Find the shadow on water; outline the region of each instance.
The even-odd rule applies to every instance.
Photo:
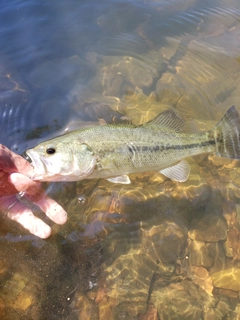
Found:
[[[191,173],[188,181],[182,184],[170,181],[155,172],[131,175],[132,184],[124,186],[112,184],[104,180],[83,181],[75,183],[53,183],[44,185],[48,194],[59,202],[68,211],[69,219],[65,226],[52,225],[37,209],[34,213],[53,226],[53,235],[46,241],[30,235],[17,225],[0,215],[1,254],[0,269],[0,317],[5,320],[26,319],[90,319],[137,320],[162,319],[238,319],[240,312],[239,292],[240,264],[239,238],[240,234],[239,181],[239,163],[211,156],[205,156],[190,160]],[[1,142],[19,153],[45,139],[79,126],[132,122],[136,124],[144,123],[169,107],[173,107],[187,120],[189,129],[204,131],[212,127],[233,103],[239,111],[239,26],[240,8],[237,1],[144,1],[84,1],[62,1],[55,4],[44,1],[38,2],[4,1],[0,13],[1,37],[5,44],[0,50],[0,130]]]

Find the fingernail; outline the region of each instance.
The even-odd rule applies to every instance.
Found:
[[[61,210],[58,209],[58,212],[56,218],[55,216],[55,221],[56,223],[61,225],[66,223],[67,221],[67,214],[63,209]]]
[[[52,204],[48,211],[47,213],[46,211],[47,216],[53,221],[58,224],[61,225],[65,223],[66,223],[67,219],[67,214],[65,210],[59,205],[57,203],[53,203],[55,204]]]
[[[9,174],[9,179],[12,184],[17,185],[19,182],[19,180],[17,176],[14,175],[16,174],[11,174],[10,176]]]
[[[21,177],[22,179],[22,176],[18,173],[14,173],[10,174],[8,178],[10,182],[14,185],[17,190],[23,189],[27,188],[26,187],[22,181]]]
[[[45,224],[40,227],[42,228],[38,228],[32,232],[32,233],[42,239],[44,239],[48,238],[51,234],[51,228],[47,225]]]

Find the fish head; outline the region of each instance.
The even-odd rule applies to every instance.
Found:
[[[96,159],[90,147],[86,144],[74,139],[69,139],[63,136],[41,143],[33,148],[26,151],[27,154],[31,160],[31,163],[34,169],[33,174],[30,178],[34,180],[43,181],[75,181],[85,179],[93,170],[96,163]]]

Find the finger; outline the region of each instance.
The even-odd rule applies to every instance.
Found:
[[[51,229],[48,225],[38,218],[34,216],[30,209],[26,207],[20,203],[18,203],[13,209],[9,211],[7,215],[10,219],[15,221],[19,223],[20,224],[31,233],[43,239],[44,239],[48,238],[51,234]],[[18,212],[17,214],[15,210],[19,211],[19,214]]]
[[[14,154],[13,157],[13,159],[15,171],[19,172],[26,175],[31,175],[34,170],[32,165],[25,159],[19,155]]]
[[[26,196],[31,199],[32,198],[32,200],[46,215],[47,216],[54,222],[61,225],[67,222],[67,213],[57,202],[46,195],[45,194],[42,198],[37,200],[37,201],[33,199],[32,196]]]
[[[13,173],[9,175],[8,179],[11,184],[20,192],[22,191],[27,193],[28,194],[36,195],[42,193],[42,189],[41,184],[42,183],[33,181],[26,176],[20,173]]]
[[[43,239],[44,239],[48,238],[51,234],[51,228],[41,220],[34,216],[30,209],[26,207],[21,203],[19,202],[15,196],[10,196],[12,197],[2,197],[0,200],[0,207],[3,212],[5,212],[6,216],[12,220],[16,221],[20,224],[31,233]]]
[[[21,172],[25,174],[29,174],[33,169],[30,163],[25,160],[24,158],[8,149],[8,148],[0,144],[0,169],[1,169],[7,172]]]
[[[39,207],[51,220],[58,224],[64,224],[67,220],[67,214],[65,210],[52,199],[46,195],[44,191],[41,187],[41,183],[33,181],[27,177],[21,174],[17,173],[12,173],[9,177],[9,181],[13,184],[18,191],[26,191],[26,197]]]
[[[12,183],[9,183],[8,176],[9,178],[9,174],[5,172],[1,171],[0,172],[0,196],[4,196],[11,195],[18,193],[17,189],[16,189]]]

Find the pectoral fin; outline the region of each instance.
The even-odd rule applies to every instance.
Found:
[[[172,166],[164,169],[159,172],[172,180],[180,182],[183,182],[187,180],[190,173],[190,167],[187,161],[183,160],[180,161],[180,162],[175,165]]]
[[[131,182],[128,176],[126,175],[120,175],[122,176],[118,176],[113,178],[108,178],[107,180],[113,183],[128,184],[132,183]]]

